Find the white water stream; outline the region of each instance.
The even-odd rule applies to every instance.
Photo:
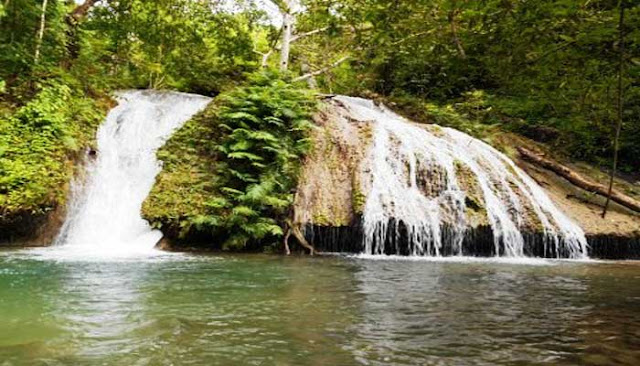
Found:
[[[127,91],[117,94],[118,106],[112,109],[97,134],[97,154],[88,162],[86,180],[83,185],[75,187],[67,218],[56,244],[63,247],[64,253],[95,256],[126,256],[149,253],[162,236],[160,231],[152,229],[141,216],[141,207],[162,167],[156,159],[156,150],[161,147],[174,131],[209,103],[210,98],[182,93],[153,91]]]
[[[444,244],[452,246],[454,255],[472,255],[476,253],[463,253],[462,243],[469,226],[466,201],[469,194],[459,184],[460,167],[469,172],[478,187],[486,217],[494,235],[495,254],[510,257],[521,257],[525,255],[526,241],[522,233],[526,225],[534,221],[538,230],[542,229],[544,245],[559,257],[586,258],[586,239],[583,230],[558,209],[542,189],[507,157],[486,143],[454,129],[437,127],[430,131],[410,122],[382,106],[377,106],[370,100],[347,97],[336,97],[339,101],[350,109],[356,119],[374,124],[373,141],[367,161],[371,184],[364,209],[365,254],[383,254],[386,240],[406,238],[412,255],[441,255]]]

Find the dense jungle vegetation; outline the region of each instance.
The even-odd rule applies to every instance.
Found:
[[[0,0],[0,217],[5,222],[22,213],[43,214],[65,202],[63,186],[73,175],[74,158],[91,145],[96,127],[113,101],[108,97],[113,90],[136,88],[168,89],[217,96],[211,106],[176,135],[160,155],[169,171],[176,172],[191,164],[202,170],[201,179],[189,185],[202,188],[185,195],[178,190],[181,181],[175,173],[172,182],[159,180],[175,191],[173,196],[151,198],[166,203],[146,209],[158,225],[173,220],[176,232],[198,226],[238,234],[227,236],[227,246],[241,247],[251,239],[282,235],[278,222],[286,215],[299,159],[305,152],[305,132],[314,106],[312,93],[337,93],[382,98],[401,112],[420,120],[453,126],[476,134],[487,126],[512,131],[549,145],[560,156],[590,162],[609,170],[616,147],[614,141],[620,120],[619,170],[633,177],[640,169],[640,3],[636,0],[431,0],[399,1],[377,0],[276,0],[272,1],[114,0]],[[181,204],[188,213],[157,212],[167,204]],[[207,195],[196,206],[187,203],[197,194]]]

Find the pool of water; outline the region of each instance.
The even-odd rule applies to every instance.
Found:
[[[41,257],[25,251],[0,252],[0,365],[359,365],[588,365],[640,365],[640,262],[583,262],[450,260],[446,261],[333,257],[287,257],[260,255],[169,255],[143,259],[90,260]]]

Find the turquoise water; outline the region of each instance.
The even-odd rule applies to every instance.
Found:
[[[260,255],[183,255],[158,257],[145,260],[113,260],[109,261],[43,258],[23,252],[0,252],[0,365],[408,365],[588,365],[640,365],[640,264],[636,262],[585,263],[528,261],[524,263],[461,260],[452,261],[377,260],[340,257],[301,258]]]

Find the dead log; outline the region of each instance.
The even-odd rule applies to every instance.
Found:
[[[576,186],[593,193],[606,197],[608,193],[608,187],[598,183],[589,180],[583,177],[579,174],[571,169],[523,147],[518,147],[517,149],[524,159],[549,170],[564,178]],[[640,212],[640,202],[616,190],[612,190],[611,195],[611,200],[633,211]]]

